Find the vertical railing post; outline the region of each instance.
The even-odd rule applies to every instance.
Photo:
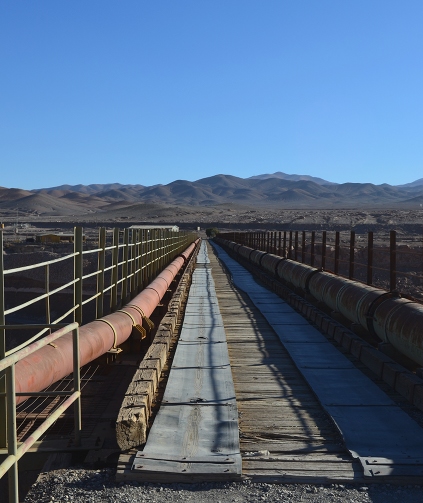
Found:
[[[164,269],[165,265],[165,247],[164,234],[164,230],[162,229],[158,232],[160,232],[160,253],[161,257],[160,262],[160,272]]]
[[[137,276],[138,274],[137,283],[137,288],[138,294],[142,289],[142,243],[141,238],[142,232],[139,228],[136,232],[137,246],[137,267],[138,271]]]
[[[339,269],[340,249],[340,233],[338,230],[335,234],[335,253],[334,272],[337,276],[339,273]]]
[[[168,239],[168,235],[169,231],[167,229],[163,229],[162,232],[162,238],[163,258],[163,265],[165,268],[169,261],[169,248],[168,244],[169,240]]]
[[[150,242],[151,240],[150,246],[150,250],[151,274],[150,281],[151,281],[155,278],[156,274],[156,260],[155,262],[156,254],[156,231],[154,228],[150,233]],[[181,242],[180,247],[182,244]]]
[[[312,231],[311,236],[310,261],[310,265],[313,266],[314,266],[315,260],[315,231]]]
[[[321,260],[321,268],[324,270],[326,266],[326,249],[327,235],[326,231],[323,231],[322,234],[322,241]]]
[[[161,263],[162,259],[161,252],[161,236],[162,232],[160,228],[159,230],[155,231],[157,232],[156,236],[157,256],[157,262],[156,277],[161,271]]]
[[[99,229],[99,244],[98,263],[97,286],[97,292],[98,296],[96,299],[96,318],[100,318],[103,317],[104,310],[104,301],[105,271],[105,259],[106,251],[105,253],[106,243],[106,230],[104,226]]]
[[[47,325],[51,323],[51,317],[50,312],[51,314],[50,305],[50,292],[49,288],[50,284],[50,268],[48,263],[46,266],[45,264],[45,295],[46,293],[45,303],[46,317],[45,317]]]
[[[136,294],[136,280],[137,278],[136,273],[137,255],[136,250],[137,252],[136,239],[136,232],[134,228],[130,230],[131,235],[130,236],[131,252],[130,256],[131,260],[131,267],[130,269],[131,273],[131,277],[130,284],[131,282],[130,294],[131,300]]]
[[[161,249],[161,231],[162,230],[158,229],[155,232],[155,238],[156,258],[155,262],[156,264],[156,269],[155,276],[157,276],[160,272],[161,255],[160,257]],[[187,237],[184,233],[183,238],[183,247],[185,247],[185,244]]]
[[[74,329],[72,333],[73,339],[73,370],[74,392],[81,392],[80,379],[80,362],[79,339],[79,327]],[[81,396],[74,403],[74,419],[75,441],[75,445],[79,446],[81,442],[82,416],[81,401]]]
[[[115,311],[117,307],[118,285],[118,273],[119,251],[119,240],[120,236],[119,232],[119,228],[114,228],[113,233],[112,257],[111,280],[111,308],[111,312]]]
[[[82,324],[83,312],[82,313],[83,290],[83,279],[82,281],[83,273],[83,231],[82,227],[74,227],[74,253],[76,254],[74,258],[74,304],[75,308],[74,315],[74,321],[78,323],[81,327]]]
[[[8,454],[16,457],[17,453],[16,402],[15,385],[15,363],[6,369],[7,405],[7,450]],[[19,503],[18,465],[16,460],[8,472],[9,498],[9,503]]]
[[[4,245],[3,238],[3,230],[0,228],[0,326],[0,360],[4,359],[6,355],[6,331],[4,327],[5,325],[5,317],[4,313],[5,309],[4,286],[4,270],[3,249]],[[0,448],[6,448],[7,442],[6,411],[7,410],[6,403],[6,398],[3,394],[0,398]],[[5,375],[0,376],[0,393],[6,393],[6,388]]]
[[[368,249],[367,268],[367,284],[372,286],[373,282],[373,232],[369,231],[371,232],[368,232],[368,241],[367,245]]]
[[[152,278],[153,273],[152,272],[152,266],[153,268],[152,259],[152,236],[153,232],[150,228],[148,231],[147,246],[147,255],[148,259],[147,264],[147,272],[148,270],[147,279],[147,284],[149,284]]]
[[[396,231],[390,231],[390,292],[396,291],[397,287],[397,269],[396,271],[397,266],[396,245]]]
[[[146,255],[146,233],[145,229],[142,229],[141,232],[141,264],[140,264],[142,272],[142,278],[141,287],[142,289],[146,286],[147,282]]]
[[[282,246],[282,235],[281,231],[279,231],[278,236],[278,255],[281,256],[282,252],[281,248]]]
[[[155,276],[155,231],[153,228],[150,232],[150,264],[151,262],[150,277],[149,282],[153,280]]]
[[[122,272],[121,295],[121,305],[125,304],[128,294],[128,276],[129,254],[129,230],[127,227],[124,231],[124,245],[123,249]]]
[[[302,263],[305,263],[306,249],[306,232],[304,231],[302,231],[302,250],[301,259]]]
[[[349,268],[349,279],[353,279],[354,277],[355,256],[354,252],[355,246],[355,231],[351,231],[350,236],[350,247]]]

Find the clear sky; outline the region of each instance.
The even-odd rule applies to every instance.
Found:
[[[221,173],[244,177],[277,171],[317,176],[340,183],[349,181],[400,184],[423,178],[423,0],[73,0],[1,0],[0,11],[0,186],[31,189],[65,184],[118,183],[151,185],[181,179],[193,180]]]

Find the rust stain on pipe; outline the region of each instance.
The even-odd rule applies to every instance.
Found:
[[[56,347],[45,346],[16,364],[16,392],[36,392],[44,389],[72,372],[73,368],[73,350],[72,333],[68,333],[54,342]],[[80,327],[79,331],[80,361],[82,366],[97,358],[111,349],[114,345],[119,346],[129,337],[132,331],[132,320],[124,313],[116,312],[101,318],[105,321],[97,320]],[[130,305],[122,307],[126,310],[132,308],[133,318],[138,325],[142,323],[141,313],[135,308],[130,306],[138,306],[147,317],[150,316],[166,292],[171,282],[194,250],[199,240],[196,240],[155,278],[143,291],[130,301]],[[26,397],[16,397],[17,403],[24,401]]]

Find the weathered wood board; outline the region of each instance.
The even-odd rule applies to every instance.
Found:
[[[360,463],[354,460],[345,448],[338,431],[297,368],[275,332],[246,295],[235,288],[211,251],[210,257],[219,305],[226,332],[239,415],[241,453],[243,457],[243,475],[256,480],[271,482],[307,482],[322,483],[356,481],[364,481]],[[292,315],[300,316],[281,300],[278,305],[285,305],[283,310],[291,315],[290,321],[296,321],[295,325],[286,324],[278,326],[293,340],[298,342],[312,327]],[[263,288],[262,297],[264,307],[269,292]],[[275,311],[269,306],[268,312]]]
[[[204,243],[197,258],[198,267],[193,273],[193,285],[190,291],[180,337],[160,409],[156,417],[143,450],[138,452],[133,462],[130,476],[131,480],[168,481],[233,480],[241,477],[241,459],[238,428],[238,414],[224,328],[214,290],[214,284],[210,267],[202,267],[209,263]]]

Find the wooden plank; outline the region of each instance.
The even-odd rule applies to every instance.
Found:
[[[255,460],[248,457],[243,457],[243,466],[244,470],[252,469],[257,470],[272,470],[277,469],[288,470],[291,472],[323,472],[327,471],[331,472],[335,471],[340,472],[344,472],[352,474],[353,472],[350,462],[342,462],[342,460],[337,460],[331,463],[322,459],[314,462],[302,460],[303,461],[293,461],[271,458],[267,461],[263,459],[259,460]]]
[[[217,453],[207,456],[183,456],[172,457],[167,454],[165,455],[156,453],[148,455],[146,452],[138,451],[134,459],[134,463],[141,463],[145,460],[167,461],[171,462],[187,464],[190,463],[200,463],[223,464],[232,464],[236,463],[235,458]]]
[[[363,478],[360,468],[343,446],[337,430],[292,361],[274,331],[244,293],[237,292],[216,260],[215,256],[209,253],[221,314],[224,322],[240,419],[240,444],[243,455],[243,473],[254,480],[278,482],[323,482],[359,480]],[[294,311],[287,308],[291,315],[290,323],[295,322],[300,334],[307,333],[307,325]],[[286,308],[281,300],[279,309],[269,308],[265,310],[276,315]],[[269,455],[264,458],[250,456],[248,454],[268,451]],[[292,332],[292,325],[281,325],[288,335]],[[260,298],[263,306],[268,294],[264,290]]]
[[[214,291],[214,283],[209,269],[200,269],[193,273],[193,282],[194,286],[190,292],[180,338],[173,361],[162,403],[149,434],[146,444],[134,460],[130,474],[124,476],[133,480],[166,481],[205,480],[235,480],[241,476],[241,459],[238,429],[238,414],[226,341],[226,335]],[[223,455],[234,463],[219,462]],[[197,462],[180,461],[182,458],[200,460]]]

